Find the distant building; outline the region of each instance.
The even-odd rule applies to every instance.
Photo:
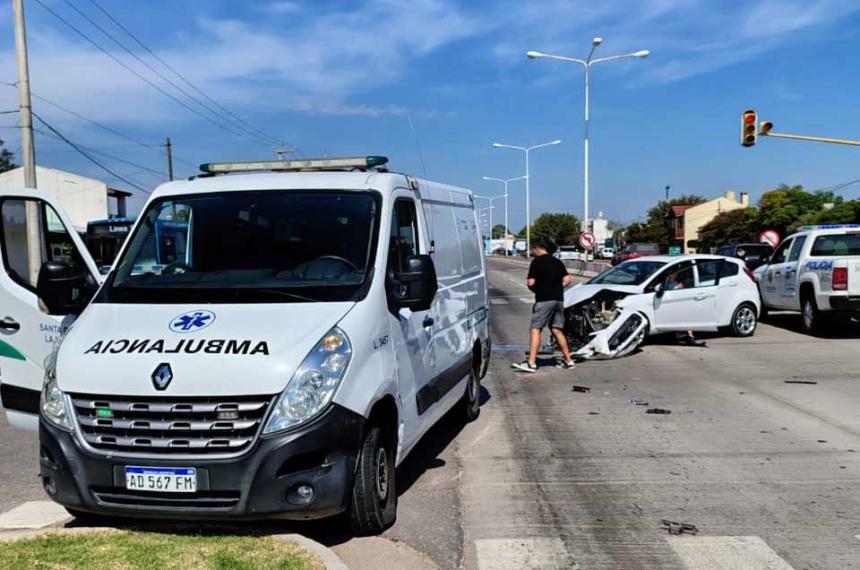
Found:
[[[676,244],[681,245],[683,253],[696,253],[700,229],[718,215],[723,212],[749,207],[749,195],[745,192],[740,193],[740,198],[738,202],[735,191],[727,191],[724,196],[696,205],[673,205],[668,217],[668,224],[671,236]]]
[[[592,232],[595,238],[595,242],[601,250],[604,243],[605,245],[606,240],[613,237],[613,232],[609,228],[609,220],[605,219],[602,211],[600,211],[595,219],[592,220]]]
[[[58,169],[36,166],[36,172],[38,189],[48,194],[56,200],[69,217],[76,231],[85,232],[89,221],[103,219],[115,216],[123,217],[127,215],[127,199],[133,194],[129,192],[109,187],[105,182]],[[24,189],[24,169],[20,167],[0,174],[0,189]]]

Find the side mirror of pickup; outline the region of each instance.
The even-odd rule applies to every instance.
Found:
[[[430,255],[412,255],[407,258],[403,271],[391,273],[388,288],[389,298],[393,307],[400,308],[408,308],[413,311],[428,310],[431,306],[438,288],[437,277],[433,261]]]
[[[68,263],[61,261],[47,261],[41,266],[38,277],[37,286],[37,294],[51,315],[76,315],[80,314],[92,298],[93,291],[86,272],[72,267]]]

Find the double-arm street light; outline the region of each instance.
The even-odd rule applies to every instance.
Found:
[[[630,53],[599,58],[593,58],[595,50],[602,42],[602,38],[598,37],[593,39],[591,51],[586,59],[548,54],[536,51],[527,51],[527,57],[531,59],[543,58],[575,63],[582,65],[585,71],[585,112],[584,117],[585,121],[584,138],[584,212],[583,231],[587,231],[589,226],[589,111],[590,69],[592,65],[599,63],[633,57],[638,58],[644,58],[650,54],[650,50],[642,50]]]
[[[492,177],[482,176],[483,180],[500,182],[504,184],[504,195],[505,200],[504,204],[505,212],[505,239],[509,233],[508,212],[508,184],[514,181],[527,179],[525,176],[516,177],[508,179],[504,179]],[[491,198],[493,199],[498,198],[497,197]]]
[[[524,147],[497,143],[493,143],[492,147],[499,148],[506,148],[524,151],[525,155],[525,163],[526,169],[524,178],[526,181],[526,233],[527,243],[526,256],[530,257],[531,252],[530,229],[531,222],[530,211],[530,184],[529,157],[530,151],[540,148],[560,144],[562,140],[557,140],[545,143],[528,147]]]
[[[492,205],[493,201],[497,199],[506,198],[505,195],[492,196],[475,195],[475,197],[486,200],[490,206],[489,221],[490,219],[490,239],[493,240],[493,211],[494,207]]]

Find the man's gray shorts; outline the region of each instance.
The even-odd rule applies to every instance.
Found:
[[[562,301],[545,301],[535,303],[533,306],[530,326],[533,328],[542,329],[546,327],[557,329],[564,329],[564,316],[563,312],[564,306]]]

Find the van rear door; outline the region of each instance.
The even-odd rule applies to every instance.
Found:
[[[96,282],[97,270],[81,239],[62,210],[45,193],[23,189],[18,191],[0,190],[0,398],[10,424],[20,428],[37,429],[39,398],[43,382],[45,362],[58,339],[75,318],[68,316],[51,316],[42,311],[36,292],[38,273],[43,262],[50,261],[64,261],[83,270]]]

